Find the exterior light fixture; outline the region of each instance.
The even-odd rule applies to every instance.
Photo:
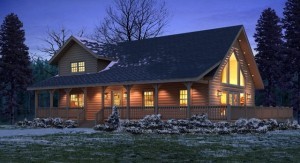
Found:
[[[222,96],[222,91],[221,90],[217,90],[217,95],[218,97]]]
[[[108,99],[108,93],[106,93],[108,92],[104,93],[104,98],[107,99]]]
[[[127,98],[127,92],[124,92],[123,97],[126,98]]]
[[[248,100],[251,99],[251,94],[249,93],[247,93],[247,98]]]

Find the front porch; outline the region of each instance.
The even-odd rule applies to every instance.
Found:
[[[207,114],[210,120],[236,120],[240,118],[251,118],[268,119],[272,118],[278,120],[291,119],[293,114],[292,108],[282,107],[260,107],[254,106],[254,101],[253,97],[245,97],[238,94],[247,94],[247,90],[242,89],[236,91],[241,93],[237,93],[236,98],[231,98],[239,106],[225,105],[221,104],[222,94],[219,94],[219,90],[213,92],[209,88],[209,83],[198,83],[187,82],[183,83],[149,84],[132,85],[106,86],[90,87],[76,88],[44,90],[44,93],[48,94],[48,106],[40,107],[39,97],[40,91],[35,91],[35,105],[36,117],[44,118],[47,117],[60,117],[66,119],[70,119],[77,120],[79,124],[85,121],[94,121],[97,123],[103,123],[108,118],[112,111],[112,106],[117,106],[121,119],[129,119],[127,120],[142,119],[145,115],[156,114],[161,114],[162,120],[173,119],[184,119],[189,118],[193,115],[198,114]],[[57,104],[54,106],[54,94],[58,94]],[[230,102],[228,97],[228,102]]]
[[[161,114],[161,118],[164,120],[173,119],[184,119],[189,118],[193,115],[198,114],[207,114],[210,120],[219,121],[225,120],[230,121],[236,120],[240,118],[244,118],[273,119],[282,120],[291,119],[293,114],[292,108],[284,107],[259,107],[255,106],[251,107],[241,106],[191,106],[190,108],[186,107],[170,106],[159,107],[156,111],[154,107],[130,107],[129,109],[126,107],[118,107],[119,114],[121,119],[125,119],[132,120],[142,119],[145,115],[156,114]],[[37,117],[43,118],[50,117],[60,117],[66,119],[71,119],[76,120],[80,124],[86,120],[85,115],[85,108],[71,108],[73,109],[55,107],[51,108],[44,107],[42,108],[38,108],[36,113]],[[109,116],[112,112],[112,107],[104,107],[95,114],[95,123],[104,123]]]

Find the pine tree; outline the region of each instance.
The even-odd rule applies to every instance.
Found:
[[[4,108],[9,114],[12,124],[14,123],[15,113],[19,107],[21,99],[17,98],[25,92],[28,85],[31,81],[32,75],[30,67],[30,59],[28,53],[28,47],[24,44],[25,40],[25,33],[23,29],[23,25],[16,14],[10,13],[12,14],[7,15],[4,20],[0,30],[0,52],[1,56],[0,65],[0,79],[3,83],[3,88],[1,92],[4,97]]]
[[[300,93],[300,1],[298,0],[287,0],[286,4],[285,5],[283,16],[284,16],[283,21],[283,27],[285,30],[284,37],[286,42],[285,43],[285,55],[286,53],[285,62],[285,67],[286,71],[285,75],[291,87],[290,88],[291,99],[292,105],[295,111],[298,111],[300,102],[299,103]]]
[[[279,54],[283,44],[282,37],[282,29],[280,25],[280,18],[276,14],[274,10],[270,8],[266,8],[262,13],[257,23],[256,27],[256,31],[254,35],[255,41],[257,44],[257,48],[254,49],[258,52],[255,58],[260,72],[265,84],[265,89],[259,93],[263,93],[264,95],[263,105],[268,106],[276,106],[276,94],[275,94],[277,83],[279,76],[279,70],[280,64],[279,60],[281,56]]]

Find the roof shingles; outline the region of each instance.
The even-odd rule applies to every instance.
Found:
[[[197,78],[213,66],[220,62],[223,59],[240,30],[241,30],[242,26],[231,26],[233,27],[228,27],[202,31],[175,35],[166,36],[137,41],[120,43],[117,45],[109,45],[108,48],[98,47],[97,43],[81,39],[80,40],[85,46],[93,51],[97,51],[97,55],[104,55],[113,58],[118,58],[119,61],[107,70],[96,73],[70,76],[56,76],[35,84],[29,88],[31,89],[52,88],[60,87],[61,88],[70,86],[107,85],[114,83],[124,83],[150,81],[165,81],[175,79],[190,79]]]

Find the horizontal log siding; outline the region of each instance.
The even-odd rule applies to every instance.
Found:
[[[143,106],[143,92],[146,91],[153,91],[154,93],[154,89],[153,86],[149,84],[150,85],[133,85],[130,92],[130,106],[135,107],[139,107]]]
[[[198,106],[207,106],[209,102],[208,101],[208,84],[194,83],[193,83],[191,91],[191,105]]]
[[[93,56],[87,51],[82,48],[82,47],[75,43],[76,44],[71,45],[71,46],[65,53],[61,58],[58,63],[59,73],[60,76],[65,76],[70,75],[81,74],[79,73],[71,73],[71,62],[75,62],[84,61],[85,63],[85,72],[83,73],[92,73],[97,72],[98,62],[97,64],[97,59]]]
[[[102,99],[101,92],[102,87],[91,87],[87,89],[87,106],[85,107],[86,119],[89,120],[94,120],[95,118],[95,114],[100,110],[101,106],[101,97]]]
[[[182,83],[169,83],[167,84],[163,84],[159,87],[159,91],[158,98],[159,96],[158,102],[159,100],[158,105],[161,106],[179,106],[179,92],[181,89],[186,90],[186,88],[184,84]]]
[[[58,106],[59,108],[63,108],[67,106],[66,103],[66,99],[67,101],[66,96],[66,92],[63,90],[59,90],[59,102]]]
[[[252,97],[249,99],[246,98],[246,103],[249,107],[254,105],[255,94],[255,90],[252,77],[250,73],[249,68],[245,60],[245,58],[243,52],[240,47],[238,42],[236,41],[233,46],[229,52],[226,56],[223,63],[220,66],[213,79],[209,81],[209,105],[220,105],[220,97],[217,96],[217,90],[227,91],[238,92],[250,93]],[[224,84],[221,83],[221,75],[225,65],[226,65],[233,50],[237,51],[236,52],[238,62],[239,60],[240,67],[243,73],[244,73],[245,81],[245,87],[233,86],[228,85]],[[247,54],[245,55],[249,55],[251,54]]]

